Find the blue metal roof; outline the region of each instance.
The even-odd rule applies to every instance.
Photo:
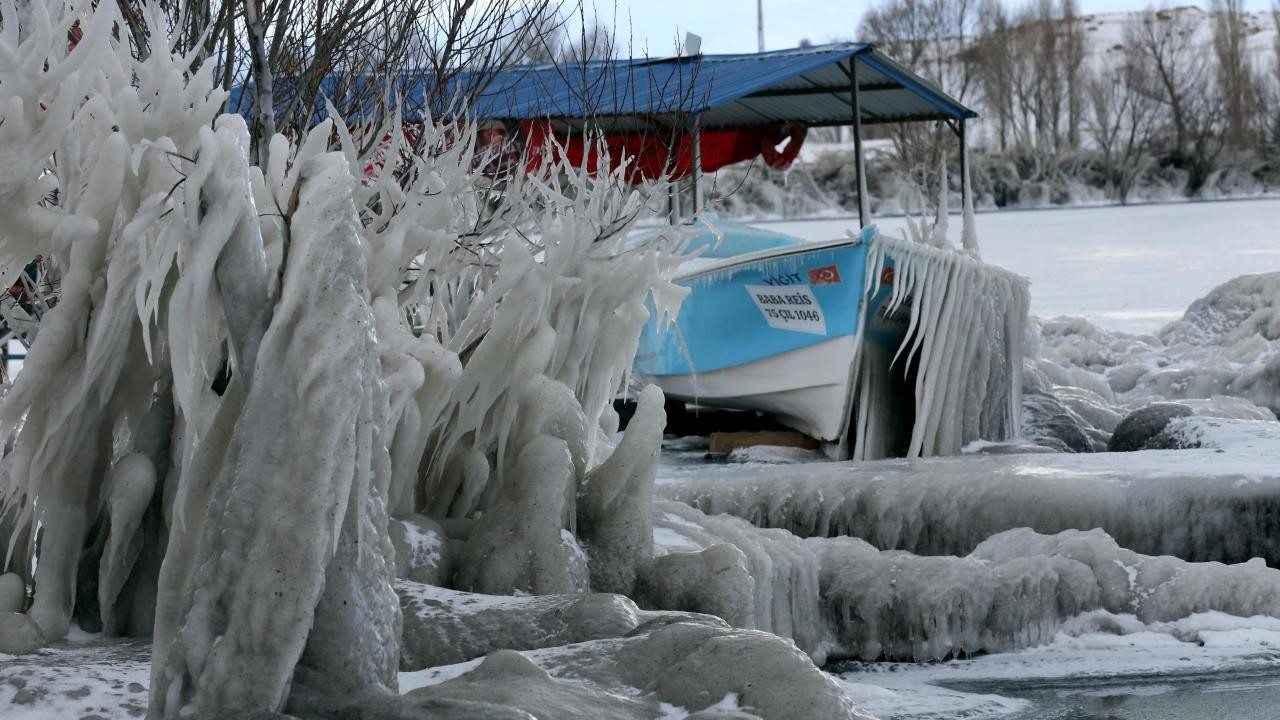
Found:
[[[977,117],[976,113],[870,45],[859,43],[841,43],[760,53],[688,56],[656,59],[645,58],[514,66],[492,73],[459,76],[447,96],[465,94],[463,89],[478,86],[483,89],[466,103],[471,117],[511,120],[552,119],[568,127],[594,126],[612,129],[647,128],[655,118],[700,115],[703,127],[741,127],[800,121],[812,125],[846,125],[852,123],[851,70],[857,73],[863,124]],[[351,97],[363,97],[361,104],[372,106],[373,99],[384,97],[384,78],[326,76],[321,83],[322,95],[336,99],[338,107],[352,107]],[[397,78],[392,96],[401,95],[409,120],[427,103],[429,75],[404,73]],[[293,78],[276,79],[277,113],[287,112]],[[231,108],[248,114],[248,95],[241,86],[232,90]],[[312,111],[312,123],[327,116],[321,100]]]
[[[800,120],[814,125],[851,123],[852,115],[850,71],[856,63],[863,123],[911,120],[975,118],[976,114],[927,81],[865,43],[842,43],[761,53],[602,61],[556,65],[515,66],[499,72],[471,103],[472,116],[512,120],[550,118],[573,122],[591,119],[596,125],[609,118],[616,124],[624,119],[673,114],[701,114],[704,127],[748,126]]]

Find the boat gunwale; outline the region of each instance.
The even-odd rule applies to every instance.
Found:
[[[811,242],[779,248],[770,248],[742,255],[719,259],[713,264],[685,272],[677,272],[671,279],[675,281],[691,280],[701,276],[725,271],[740,265],[744,265],[784,258],[791,255],[798,255],[818,251],[836,249],[846,246],[857,247],[863,244],[862,238],[843,238],[834,240]]]

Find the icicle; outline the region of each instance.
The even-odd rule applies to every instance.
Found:
[[[951,244],[947,236],[949,221],[948,209],[949,201],[949,179],[945,152],[939,150],[938,180],[939,184],[935,221],[930,234],[929,244],[938,248],[950,248]]]
[[[962,181],[963,209],[962,248],[976,257],[980,255],[976,226],[971,179],[971,168],[967,143],[962,143],[961,151],[964,155],[963,167],[964,171]]]
[[[914,366],[914,420],[907,456],[950,454],[976,439],[1009,439],[1018,432],[1020,407],[1012,402],[1020,391],[1022,356],[1021,339],[1027,320],[1028,294],[1026,280],[965,254],[876,234],[868,242],[866,298],[870,298],[878,288],[878,280],[889,259],[894,263],[894,286],[883,308],[890,312],[910,299],[910,314],[902,341],[891,356],[882,357],[859,339],[853,388],[856,410],[852,422],[852,456],[856,459],[884,458],[890,450],[895,400],[887,394],[885,379],[897,372],[908,373]]]

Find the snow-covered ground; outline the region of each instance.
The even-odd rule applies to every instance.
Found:
[[[1136,206],[989,212],[977,215],[977,227],[984,259],[1031,278],[1031,314],[1046,318],[1061,315],[1081,316],[1109,329],[1139,333],[1152,332],[1182,315],[1190,303],[1224,281],[1243,274],[1280,270],[1280,199],[1180,203]],[[856,218],[768,222],[759,226],[817,241],[842,237],[847,229],[858,227]],[[896,235],[906,226],[902,218],[876,219],[882,231]],[[952,227],[959,227],[959,217],[951,219]]]

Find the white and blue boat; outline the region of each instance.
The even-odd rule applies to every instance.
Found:
[[[668,397],[698,405],[759,411],[811,437],[837,445],[842,456],[868,458],[952,453],[974,439],[1003,439],[1015,435],[1017,414],[1015,381],[1021,361],[1020,326],[1026,315],[1025,280],[961,253],[883,237],[872,226],[851,237],[827,242],[813,242],[715,219],[713,225],[693,238],[690,249],[703,251],[675,279],[690,290],[674,320],[653,316],[642,333],[635,365],[638,375],[662,388]],[[953,408],[968,402],[971,418]],[[959,368],[971,361],[967,376]]]

